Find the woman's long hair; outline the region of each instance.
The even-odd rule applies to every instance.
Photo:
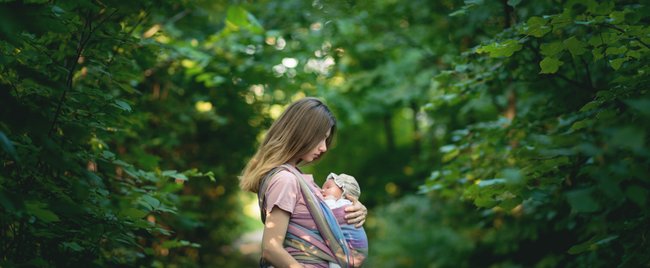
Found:
[[[270,127],[262,143],[253,157],[247,164],[240,179],[240,189],[257,193],[258,191],[260,182],[264,175],[274,168],[308,153],[318,145],[326,136],[327,131],[331,129],[330,135],[326,140],[326,145],[329,147],[334,136],[336,128],[336,122],[335,118],[327,106],[321,100],[310,97],[306,97],[291,104]]]

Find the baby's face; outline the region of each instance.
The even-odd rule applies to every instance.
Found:
[[[335,183],[333,179],[327,179],[322,188],[322,191],[323,197],[333,197],[337,199],[341,198],[342,193],[342,189],[338,187]]]

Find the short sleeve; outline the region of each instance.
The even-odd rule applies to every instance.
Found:
[[[275,205],[276,206],[292,214],[298,202],[298,196],[300,193],[300,189],[296,177],[290,172],[284,170],[279,172],[271,178],[265,195],[266,201],[266,212],[270,213]]]

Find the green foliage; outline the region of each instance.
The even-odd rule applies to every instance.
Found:
[[[461,215],[467,209],[462,203],[450,201],[431,202],[429,198],[421,196],[408,196],[398,201],[373,211],[374,217],[370,218],[367,225],[372,227],[369,259],[367,265],[373,267],[468,267],[470,263],[467,257],[477,246],[473,238],[480,227],[480,219],[473,215]],[[449,220],[459,220],[453,222]]]
[[[219,4],[200,2],[181,4],[145,2],[63,2],[33,1],[29,3],[10,2],[1,4],[0,79],[0,149],[0,267],[27,266],[171,266],[238,265],[238,259],[227,259],[222,256],[230,253],[228,247],[239,232],[240,217],[233,214],[240,205],[235,193],[236,177],[255,140],[256,130],[248,124],[234,124],[249,121],[259,108],[247,102],[244,96],[250,84],[268,75],[268,71],[255,69],[255,62],[242,63],[240,44],[262,33],[262,29],[244,7],[225,7]],[[207,14],[208,10],[220,18],[215,20]],[[201,47],[197,46],[197,39],[206,40]]]
[[[647,266],[648,196],[650,94],[645,86],[649,81],[649,6],[627,1],[402,1],[382,0],[369,2],[331,1],[268,1],[252,4],[217,1],[164,2],[138,1],[79,2],[11,1],[0,4],[0,162],[0,266],[242,266],[232,242],[252,224],[244,224],[236,177],[255,147],[256,140],[286,103],[305,95],[323,97],[338,115],[340,132],[327,157],[317,166],[305,168],[319,180],[332,171],[355,175],[363,187],[361,201],[372,209],[366,226],[370,236],[370,266],[553,267]]]
[[[457,195],[481,208],[503,211],[502,217],[511,219],[500,228],[510,229],[539,215],[551,215],[546,221],[531,223],[540,236],[557,233],[571,233],[555,245],[566,252],[550,259],[540,256],[519,264],[545,266],[562,262],[571,266],[608,266],[615,263],[625,266],[648,265],[648,256],[637,249],[645,243],[637,237],[648,233],[645,227],[650,221],[647,198],[642,198],[650,182],[644,174],[650,164],[649,152],[646,140],[648,118],[640,104],[650,97],[650,93],[642,85],[648,81],[648,46],[643,33],[650,31],[644,11],[649,7],[633,4],[588,1],[584,3],[568,2],[558,11],[550,10],[512,26],[517,32],[506,29],[497,37],[478,48],[476,52],[489,52],[494,59],[473,57],[467,53],[459,62],[470,65],[467,71],[454,71],[452,78],[440,86],[454,94],[459,87],[462,93],[478,97],[486,91],[495,97],[508,96],[515,102],[502,103],[502,113],[494,113],[492,120],[476,120],[451,134],[440,151],[444,165],[434,172],[420,189],[422,193],[454,199]],[[511,256],[526,254],[525,236],[508,241],[516,246],[501,252],[497,251],[501,242],[490,241],[490,254]],[[524,48],[512,53],[494,49],[511,40],[520,40]],[[519,4],[515,13],[534,8],[536,4]],[[532,59],[539,62],[540,76],[527,63]],[[434,119],[443,109],[434,106],[428,112]],[[493,261],[500,265],[518,263],[511,259],[507,262]],[[552,221],[553,229],[546,228],[547,221]],[[635,50],[634,57],[624,55]]]

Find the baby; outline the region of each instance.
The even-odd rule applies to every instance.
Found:
[[[330,172],[322,188],[322,192],[325,202],[333,212],[341,228],[349,247],[352,252],[353,267],[360,267],[368,254],[368,241],[364,228],[355,228],[354,225],[347,224],[344,211],[345,207],[353,203],[344,197],[348,194],[358,199],[360,195],[360,188],[355,178],[349,175],[343,174],[337,175]],[[340,267],[335,263],[330,263],[330,268]]]

